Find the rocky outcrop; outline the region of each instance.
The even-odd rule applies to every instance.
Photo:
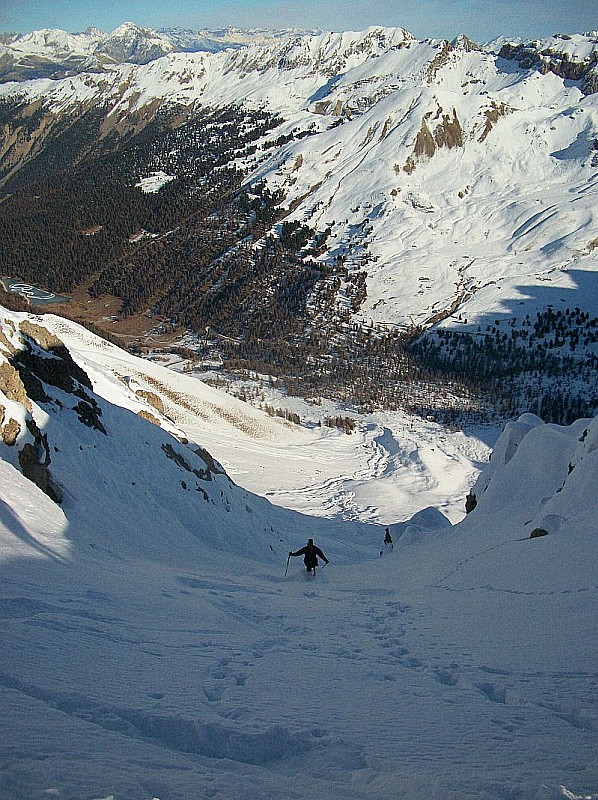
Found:
[[[486,109],[484,113],[485,119],[485,124],[484,129],[478,140],[479,142],[483,142],[487,137],[498,120],[508,114],[512,111],[507,104],[503,103],[498,104],[493,101],[490,108]]]
[[[598,65],[592,69],[588,71],[584,77],[582,84],[582,91],[587,95],[593,94],[598,92]]]
[[[33,442],[27,442],[19,453],[19,463],[24,476],[34,483],[55,502],[60,503],[62,499],[62,492],[52,479],[49,469],[51,460],[47,438],[47,435],[41,432],[33,419],[29,419],[26,426],[33,438]]]
[[[435,128],[434,133],[434,140],[438,148],[445,147],[449,149],[463,146],[463,135],[461,125],[455,109],[453,109],[452,117],[450,114],[443,114],[441,121]]]
[[[426,114],[422,121],[421,126],[416,138],[412,155],[408,157],[407,162],[402,169],[409,174],[413,173],[417,162],[422,160],[432,158],[439,148],[451,149],[463,146],[463,132],[455,108],[451,114],[444,113],[440,107],[434,119],[441,119],[432,127],[431,113]]]
[[[86,395],[85,393],[79,391],[74,393],[81,396],[81,400],[72,408],[77,414],[79,421],[85,425],[107,435],[107,432],[100,419],[101,415],[101,409],[96,400]]]
[[[158,411],[162,414],[164,414],[165,410],[163,402],[160,396],[153,392],[145,390],[139,389],[135,392],[136,396],[143,398],[147,403]]]
[[[208,451],[201,447],[198,446],[194,448],[194,452],[206,463],[208,469],[208,473],[226,475],[226,471],[224,469],[212,456]]]
[[[75,388],[75,382],[92,390],[91,381],[83,369],[78,366],[61,340],[44,328],[24,320],[20,326],[20,331],[35,343],[51,357],[40,357],[35,353],[33,348],[26,342],[27,350],[18,356],[17,360],[21,363],[31,366],[40,379],[67,392],[73,392]]]
[[[542,537],[548,535],[548,533],[545,529],[541,528],[536,528],[531,532],[530,537],[530,539]]]
[[[4,407],[0,406],[0,414],[1,418],[0,421],[2,441],[8,446],[12,447],[15,445],[21,430],[19,423],[13,418],[11,418],[3,425],[5,411]]]
[[[17,369],[8,362],[2,362],[0,365],[0,390],[8,399],[21,404],[29,411],[31,411],[31,402],[28,396],[23,382]]]
[[[7,359],[0,362],[0,391],[9,401],[24,406],[18,421],[11,417],[7,419],[7,409],[0,405],[0,427],[1,441],[8,446],[19,446],[18,461],[23,474],[56,502],[61,502],[62,492],[53,479],[50,470],[51,458],[47,435],[40,430],[33,416],[34,402],[43,403],[60,411],[69,406],[76,414],[81,423],[102,433],[107,434],[101,420],[102,409],[92,393],[92,384],[86,372],[76,364],[63,342],[45,328],[28,320],[22,320],[18,330],[13,328],[13,333],[20,341],[20,349],[4,333],[1,343]],[[68,403],[67,396],[73,397],[72,405]],[[52,386],[60,392],[52,391]]]
[[[162,445],[162,449],[168,458],[174,461],[182,468],[186,471],[193,474],[201,480],[208,481],[212,481],[212,474],[218,474],[227,475],[224,471],[207,451],[199,447],[194,449],[195,454],[205,463],[205,469],[201,469],[193,468],[179,452],[170,444]]]
[[[150,422],[158,427],[161,427],[159,419],[149,411],[143,409],[138,412],[138,416]]]
[[[595,50],[587,60],[580,61],[572,59],[568,51],[557,47],[547,47],[541,48],[537,42],[527,42],[519,44],[508,43],[502,46],[499,52],[499,57],[516,61],[519,66],[525,69],[533,69],[545,74],[551,72],[565,79],[579,82],[582,90],[585,94],[595,93],[598,89],[598,50]],[[571,38],[564,35],[555,37],[555,40]]]

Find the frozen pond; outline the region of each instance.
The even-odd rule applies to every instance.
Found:
[[[26,298],[30,304],[36,306],[50,304],[69,302],[70,298],[65,296],[57,295],[50,291],[44,290],[22,281],[5,277],[1,277],[0,280],[4,286],[7,292],[20,295]]]

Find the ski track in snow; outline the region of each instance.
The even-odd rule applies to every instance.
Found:
[[[324,798],[334,784],[334,796],[382,798],[419,774],[422,781],[442,761],[444,792],[430,797],[497,797],[491,786],[507,770],[530,787],[533,776],[551,774],[573,759],[578,747],[588,748],[598,729],[594,715],[579,704],[579,696],[596,697],[597,673],[507,669],[478,663],[474,655],[437,635],[430,599],[423,590],[415,603],[398,587],[386,584],[396,552],[384,560],[385,575],[369,587],[354,570],[325,568],[314,578],[304,576],[302,565],[294,564],[286,581],[271,576],[264,589],[260,574],[223,577],[214,572],[173,574],[161,587],[154,587],[153,612],[137,607],[142,595],[123,587],[122,596],[94,589],[74,591],[68,600],[48,590],[46,601],[7,597],[0,600],[0,617],[8,623],[16,643],[34,635],[43,653],[54,636],[61,636],[74,663],[50,662],[41,682],[35,666],[25,661],[18,671],[0,673],[0,687],[10,706],[19,697],[51,720],[60,719],[82,733],[84,750],[88,739],[126,740],[125,753],[144,753],[142,764],[149,780],[168,762],[174,785],[190,770],[199,796],[232,797],[229,781],[244,783],[243,797],[258,798],[266,790],[276,797],[299,796],[309,788],[302,774],[306,760],[316,759],[326,776],[311,787],[311,796]],[[534,751],[532,764],[527,739],[531,725],[539,726],[543,750]],[[552,748],[554,727],[570,728],[570,747],[564,750],[560,736]],[[121,785],[113,788],[115,798],[149,796]],[[233,638],[219,626],[222,618],[235,628]],[[226,775],[218,776],[217,762],[227,763]],[[369,774],[372,786],[358,786]],[[91,674],[77,670],[89,662]]]

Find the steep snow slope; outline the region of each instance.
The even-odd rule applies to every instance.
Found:
[[[200,797],[377,799],[427,797],[436,800],[598,797],[596,690],[597,503],[595,488],[598,419],[579,421],[567,429],[545,424],[529,414],[506,427],[476,485],[478,507],[454,527],[436,509],[424,509],[411,520],[390,525],[395,549],[383,549],[383,527],[293,514],[232,485],[213,463],[210,481],[187,470],[181,461],[205,471],[211,459],[192,452],[199,440],[185,444],[130,411],[150,410],[165,428],[179,429],[157,406],[157,396],[185,409],[192,379],[173,374],[167,386],[156,385],[158,369],[125,354],[119,365],[113,348],[61,320],[74,360],[92,376],[93,389],[40,327],[52,321],[2,311],[2,437],[10,420],[35,420],[48,439],[53,477],[65,490],[60,507],[21,474],[16,453],[35,432],[23,428],[15,446],[0,443],[0,640],[0,772],[4,796],[22,799],[99,797],[132,800]],[[279,451],[278,473],[294,466],[292,451],[306,436],[259,415],[232,400],[201,386],[186,422],[205,409],[210,425],[226,439],[242,418],[257,426],[237,439],[240,454],[253,436],[288,441],[288,462]],[[284,573],[288,547],[299,547],[312,534],[332,562],[311,579],[295,558]],[[64,386],[25,379],[38,400],[27,401],[5,365],[18,359]],[[92,406],[95,398],[106,433],[81,421],[73,406],[75,399]],[[332,455],[345,440],[342,435],[326,440]],[[531,529],[541,525],[548,535],[530,540]],[[72,377],[77,395],[65,390],[67,373]],[[369,489],[377,491],[379,478],[372,473]],[[68,373],[54,363],[60,351]],[[400,455],[388,468],[401,471]],[[180,379],[180,398],[170,397]],[[390,448],[388,433],[378,444]]]
[[[160,422],[167,429],[201,443],[225,466],[230,476],[244,488],[269,498],[272,502],[309,514],[386,524],[407,518],[425,506],[437,506],[455,523],[463,517],[463,499],[480,464],[485,462],[496,433],[490,428],[467,435],[397,413],[363,415],[349,414],[359,424],[351,435],[321,425],[326,416],[335,416],[342,410],[327,402],[317,406],[272,394],[264,399],[273,406],[291,408],[304,423],[301,427],[277,417],[271,417],[241,401],[210,388],[192,375],[182,374],[146,360],[142,362],[69,321],[46,314],[42,323],[71,348],[93,381],[95,391],[104,398],[137,412],[147,410],[157,416],[155,408],[143,400],[143,391],[159,398],[165,413]]]

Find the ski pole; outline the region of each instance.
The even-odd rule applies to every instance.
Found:
[[[285,577],[286,579],[289,564],[290,560],[290,552],[287,559],[287,562],[285,572]]]

